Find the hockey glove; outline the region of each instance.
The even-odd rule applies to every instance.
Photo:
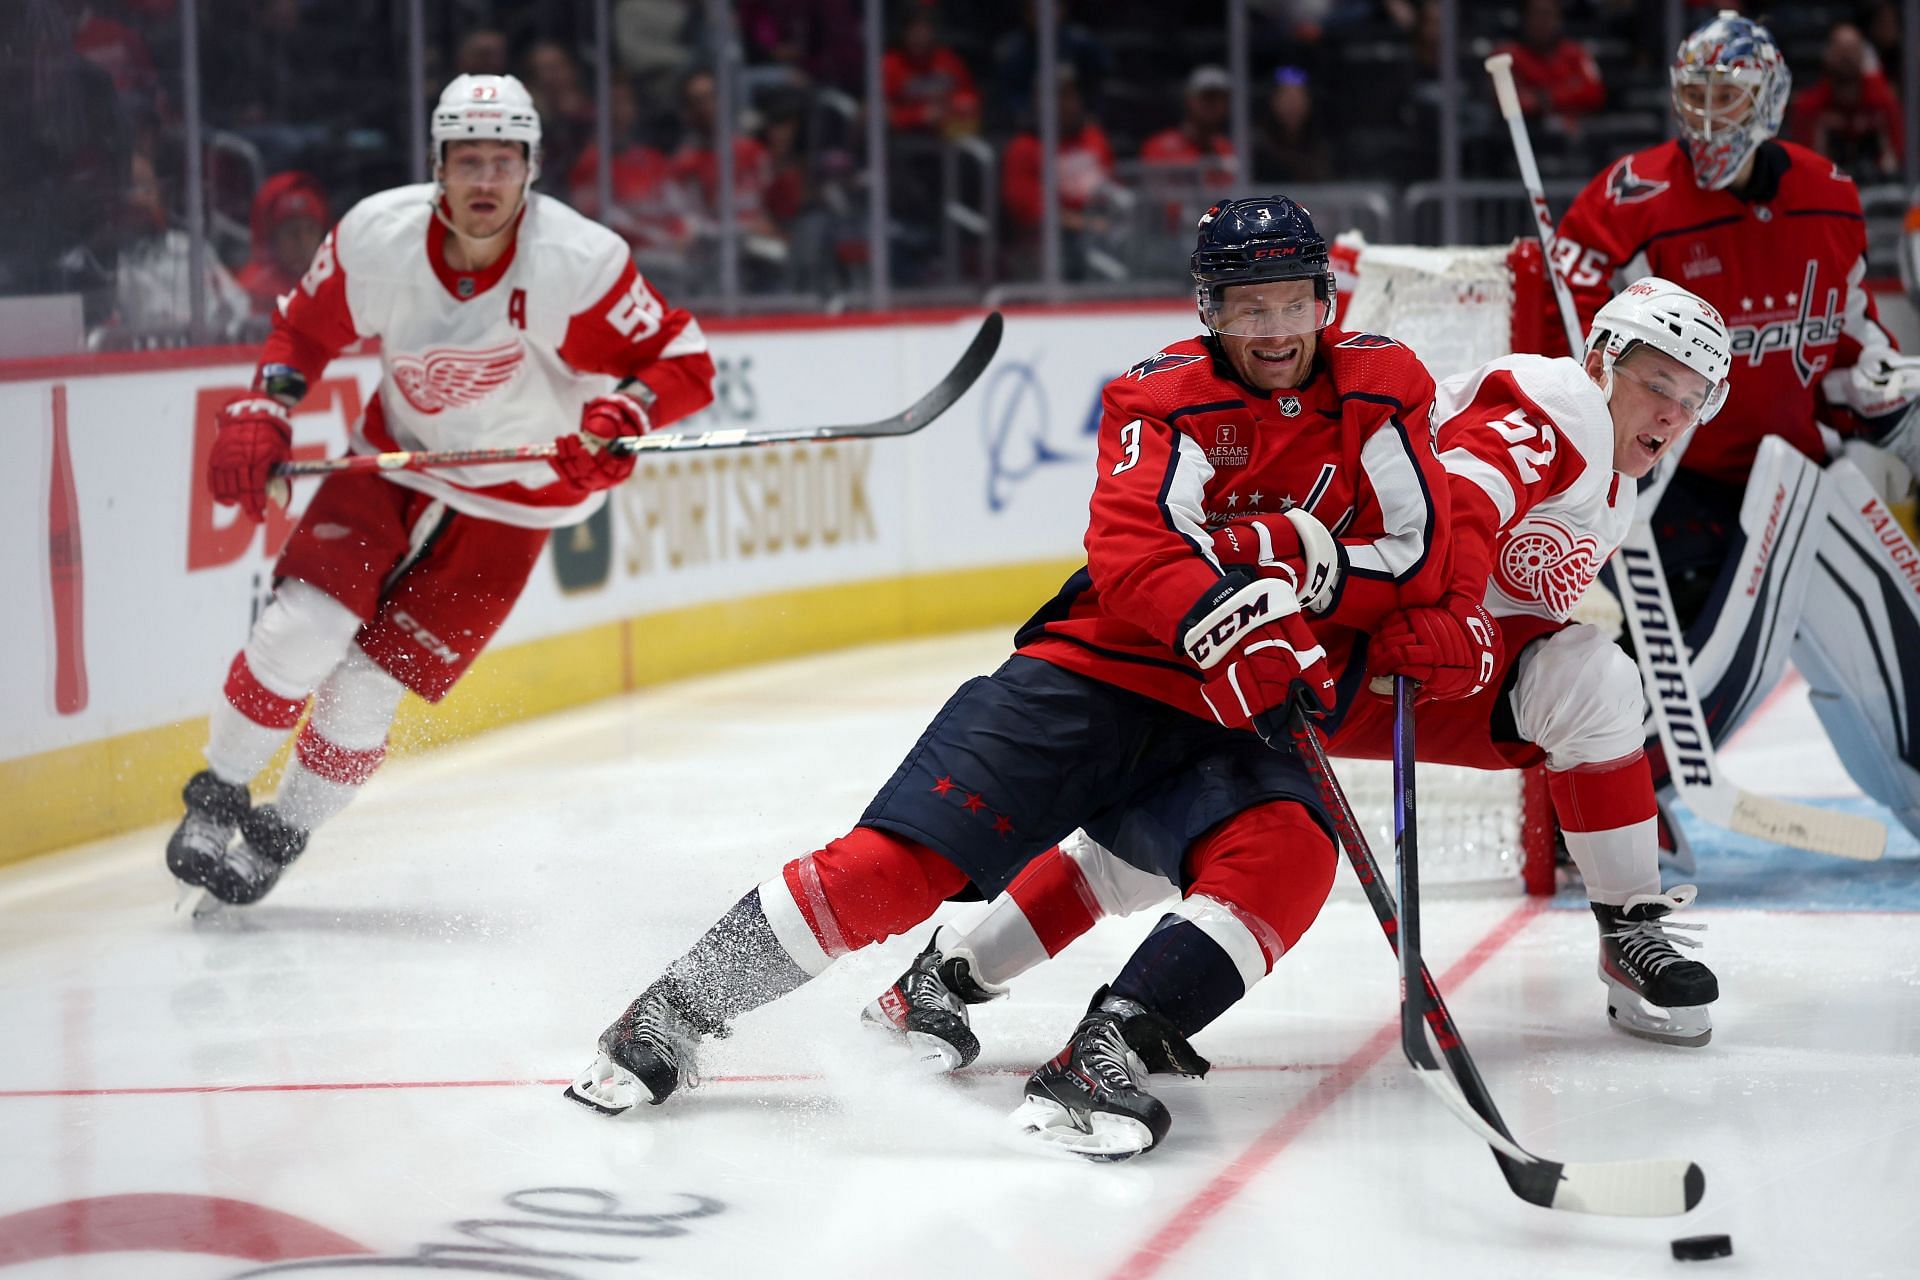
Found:
[[[1333,709],[1334,684],[1324,652],[1301,613],[1295,591],[1283,581],[1264,579],[1249,581],[1237,574],[1225,579],[1197,605],[1182,628],[1182,648],[1205,675],[1201,695],[1216,720],[1227,728],[1251,728],[1272,746],[1288,741],[1287,710],[1297,694],[1304,692],[1303,703],[1317,715]]]
[[[1345,557],[1339,543],[1318,519],[1300,507],[1289,508],[1282,516],[1263,516],[1234,521],[1220,527],[1211,535],[1215,553],[1222,565],[1251,568],[1264,576],[1278,576],[1293,586],[1301,604],[1315,613],[1327,611],[1336,597],[1339,580],[1345,568]]]
[[[222,505],[239,505],[250,520],[264,521],[273,467],[291,459],[291,426],[287,410],[279,401],[263,396],[251,396],[228,403],[217,414],[217,432],[208,460],[207,483],[214,501]]]
[[[557,454],[550,461],[559,476],[588,491],[610,488],[628,479],[636,468],[636,455],[606,447],[617,438],[642,436],[653,428],[645,409],[638,401],[621,393],[593,398],[584,407],[580,432],[559,437],[556,441]]]
[[[1370,641],[1369,665],[1377,674],[1369,686],[1377,692],[1388,692],[1391,684],[1384,677],[1402,675],[1419,682],[1423,699],[1444,701],[1471,697],[1483,691],[1501,667],[1503,651],[1499,628],[1479,600],[1456,592],[1445,596],[1435,605],[1404,610],[1389,617]]]

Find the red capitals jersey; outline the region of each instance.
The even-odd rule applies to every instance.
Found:
[[[1211,719],[1199,692],[1204,676],[1182,651],[1182,626],[1226,575],[1214,552],[1211,532],[1242,518],[1301,506],[1319,518],[1341,543],[1347,563],[1337,595],[1324,614],[1309,614],[1337,680],[1359,636],[1396,608],[1436,601],[1445,588],[1446,479],[1432,448],[1432,379],[1410,350],[1388,338],[1326,329],[1309,378],[1298,388],[1262,394],[1237,379],[1204,338],[1180,342],[1145,360],[1104,388],[1097,474],[1086,538],[1088,562],[1024,628],[1017,639],[1022,653]]]
[[[1496,617],[1527,615],[1564,623],[1627,532],[1635,507],[1636,485],[1613,470],[1613,425],[1606,398],[1576,360],[1516,354],[1442,382],[1436,391],[1437,453],[1451,480],[1450,548],[1458,590],[1483,597],[1487,610]]]
[[[1865,228],[1857,188],[1832,162],[1792,143],[1768,142],[1759,147],[1746,197],[1698,188],[1684,149],[1672,141],[1623,157],[1587,186],[1562,220],[1553,266],[1570,284],[1583,327],[1620,284],[1650,273],[1681,285],[1715,305],[1731,327],[1734,355],[1728,402],[1687,447],[1682,466],[1731,483],[1744,483],[1762,436],[1779,435],[1809,457],[1824,463],[1827,455],[1814,420],[1821,376],[1854,363],[1863,347],[1893,346],[1862,283],[1865,270]],[[1548,324],[1550,350],[1560,351],[1558,315]]]

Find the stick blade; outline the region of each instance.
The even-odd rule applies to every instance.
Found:
[[[1510,1186],[1521,1198],[1550,1209],[1612,1217],[1667,1217],[1684,1215],[1698,1205],[1704,1193],[1705,1175],[1698,1165],[1683,1158],[1617,1162],[1557,1164],[1548,1161],[1528,1166],[1501,1161]]]
[[[1840,812],[1741,790],[1733,802],[1727,826],[1734,831],[1767,839],[1776,843],[1836,857],[1872,862],[1883,857],[1888,833],[1885,824],[1873,818]]]

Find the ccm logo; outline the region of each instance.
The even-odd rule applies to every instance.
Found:
[[[1190,638],[1188,645],[1189,656],[1198,664],[1204,667],[1218,652],[1231,648],[1234,640],[1244,632],[1264,622],[1269,612],[1269,597],[1264,593],[1228,612],[1198,637]]]

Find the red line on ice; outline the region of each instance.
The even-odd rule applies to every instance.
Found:
[[[1182,1205],[1109,1276],[1109,1280],[1144,1280],[1159,1273],[1218,1213],[1229,1205],[1292,1141],[1358,1081],[1400,1040],[1398,1018],[1378,1029],[1354,1054],[1338,1065],[1305,1096],[1263,1132],[1243,1152]],[[1444,993],[1458,988],[1544,910],[1538,900],[1529,899],[1510,913],[1437,980]]]

